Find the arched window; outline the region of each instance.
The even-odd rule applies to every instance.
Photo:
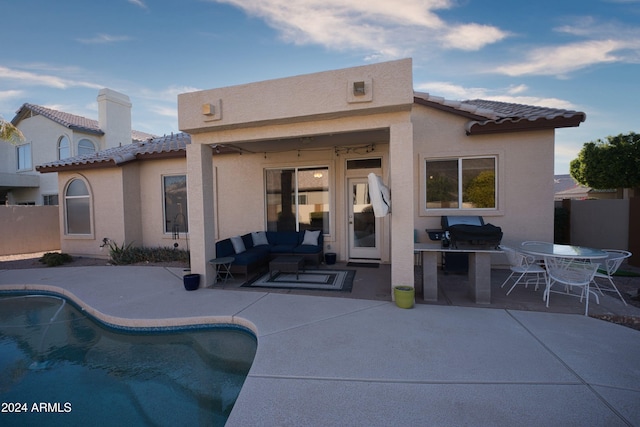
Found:
[[[91,207],[91,201],[89,192],[85,183],[79,179],[73,179],[68,185],[65,192],[65,207],[66,229],[66,234],[91,234],[91,221],[90,217]]]
[[[90,140],[86,139],[81,139],[78,143],[78,155],[84,155],[91,154],[95,153],[95,145]]]
[[[71,156],[69,139],[65,136],[61,136],[58,140],[57,148],[58,152],[58,159],[61,160],[67,158]]]

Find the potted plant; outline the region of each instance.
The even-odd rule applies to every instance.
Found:
[[[394,286],[394,297],[396,305],[400,308],[410,309],[414,306],[415,290],[412,286]]]
[[[189,274],[185,274],[183,277],[183,282],[184,286],[187,291],[190,291],[198,289],[200,281],[200,274],[190,273]]]

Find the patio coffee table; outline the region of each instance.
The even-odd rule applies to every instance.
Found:
[[[304,256],[279,256],[270,262],[269,265],[270,279],[272,279],[274,271],[278,271],[282,273],[296,273],[296,281],[299,277],[299,271],[304,269]]]

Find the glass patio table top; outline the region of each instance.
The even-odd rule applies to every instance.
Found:
[[[566,245],[543,242],[529,242],[531,243],[521,244],[520,248],[521,252],[542,257],[546,256],[550,257],[567,258],[596,259],[607,258],[608,254],[602,250],[593,248],[571,245]]]

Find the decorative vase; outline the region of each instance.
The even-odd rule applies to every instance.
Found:
[[[400,308],[409,309],[414,306],[415,293],[415,289],[410,286],[394,286],[394,297],[396,305]]]
[[[184,286],[187,291],[190,291],[198,289],[200,281],[200,275],[198,274],[187,274],[183,276],[183,282]]]

